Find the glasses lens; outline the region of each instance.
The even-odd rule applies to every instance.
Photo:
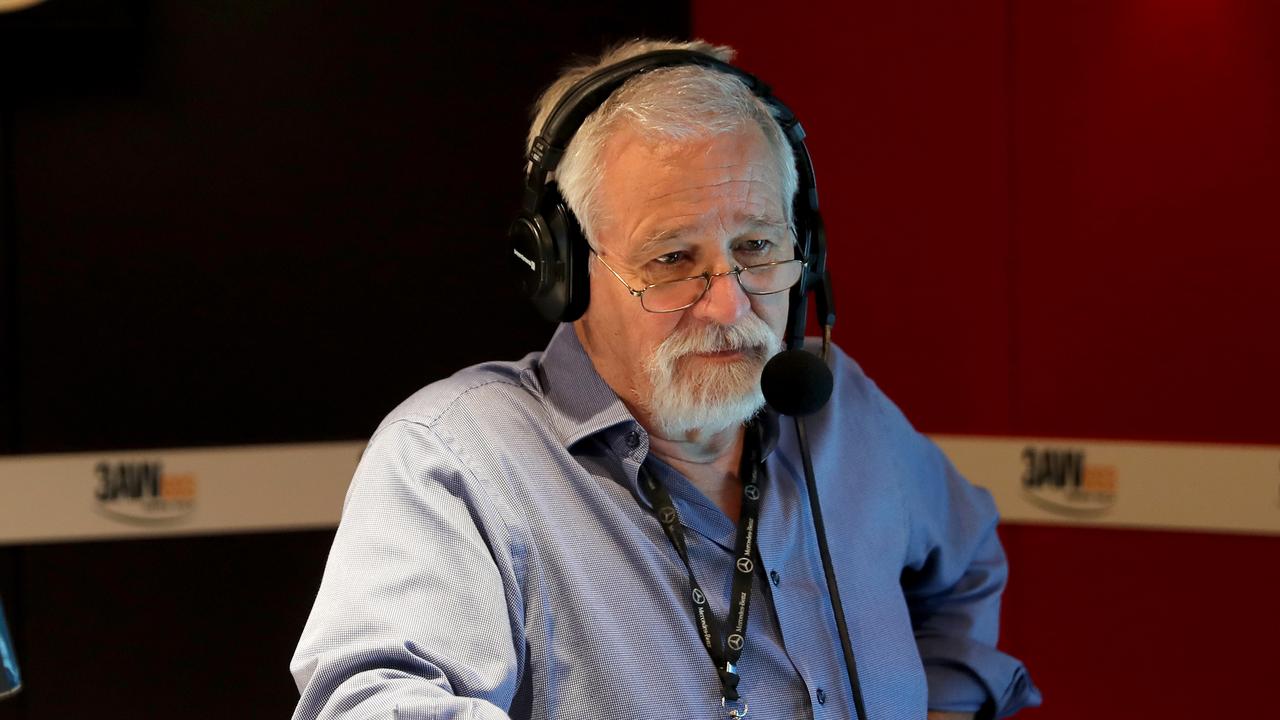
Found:
[[[705,277],[695,277],[665,282],[657,284],[645,290],[641,298],[643,307],[650,312],[669,312],[684,308],[694,304],[701,296],[707,287],[708,281]]]
[[[785,290],[795,285],[800,278],[803,267],[803,260],[797,259],[791,261],[754,266],[743,268],[739,276],[742,286],[746,292],[753,294],[769,294]]]

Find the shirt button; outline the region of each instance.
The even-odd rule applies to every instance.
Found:
[[[819,705],[825,705],[826,699],[826,693],[822,688],[818,688],[816,692],[817,702],[818,700]]]
[[[640,446],[640,437],[638,432],[632,431],[626,435],[625,441],[628,448],[634,450]]]
[[[772,583],[776,587],[780,585],[780,577],[779,573],[775,570],[771,571],[769,576]]]

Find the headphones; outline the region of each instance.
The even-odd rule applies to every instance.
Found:
[[[826,244],[812,165],[801,125],[789,108],[772,95],[768,86],[750,74],[706,54],[688,50],[661,50],[645,53],[595,71],[572,86],[554,107],[527,155],[522,211],[507,231],[523,291],[544,318],[554,322],[573,322],[582,316],[589,304],[589,247],[578,222],[553,181],[547,181],[582,122],[630,78],[659,68],[693,65],[738,77],[772,112],[792,149],[799,180],[793,203],[793,215],[799,248],[806,261],[800,281],[789,291],[790,307],[784,340],[789,349],[799,349],[803,342],[809,292],[817,291],[820,324],[827,330],[835,318],[830,309],[830,286],[826,266]]]

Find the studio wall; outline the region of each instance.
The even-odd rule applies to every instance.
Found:
[[[1280,140],[1280,7],[1266,2],[1124,2],[814,3],[794,13],[713,0],[694,2],[694,33],[739,47],[743,65],[769,79],[806,125],[822,192],[840,313],[835,335],[926,433],[1280,444],[1280,408],[1279,250]],[[1280,591],[1280,537],[1004,524],[1001,529],[1012,567],[1004,609],[1003,646],[1025,660],[1045,695],[1045,706],[1024,715],[1043,718],[1240,717],[1271,712],[1266,690],[1279,670],[1280,626],[1271,621]],[[1232,478],[1205,476],[1202,483],[1229,491]]]
[[[668,1],[612,9],[581,1],[532,6],[513,3],[188,2],[152,0],[53,0],[0,19],[0,446],[9,455],[367,438],[383,415],[418,387],[482,359],[513,359],[544,345],[552,330],[527,307],[507,273],[506,226],[518,205],[523,141],[533,98],[570,56],[636,34],[687,35],[688,4]],[[287,666],[318,586],[333,531],[0,547],[0,585],[24,674],[25,690],[0,705],[0,718],[289,717],[298,696]]]
[[[817,2],[794,8],[704,0],[638,6],[402,3],[390,4],[53,0],[23,14],[0,17],[0,449],[9,454],[364,438],[389,408],[418,386],[480,359],[520,357],[550,335],[505,277],[504,227],[515,205],[528,104],[568,56],[632,34],[697,35],[738,46],[742,65],[766,78],[805,123],[819,178],[840,310],[836,337],[926,433],[1280,444],[1277,313],[1280,174],[1280,7],[1263,1]],[[0,709],[0,720],[70,716],[287,717],[297,696],[285,667],[313,598],[332,531],[0,547],[0,581],[28,687]],[[1001,529],[1013,571],[1004,609],[1004,647],[1026,660],[1047,701],[1031,718],[1253,716],[1270,711],[1264,692],[1277,672],[1280,537],[1006,524]]]

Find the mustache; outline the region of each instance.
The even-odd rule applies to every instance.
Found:
[[[740,351],[750,354],[762,356],[778,345],[779,340],[763,322],[754,323],[748,322],[731,325],[705,325],[689,328],[672,335],[664,343],[664,354],[668,357],[674,358],[696,353],[711,353],[725,351]]]

